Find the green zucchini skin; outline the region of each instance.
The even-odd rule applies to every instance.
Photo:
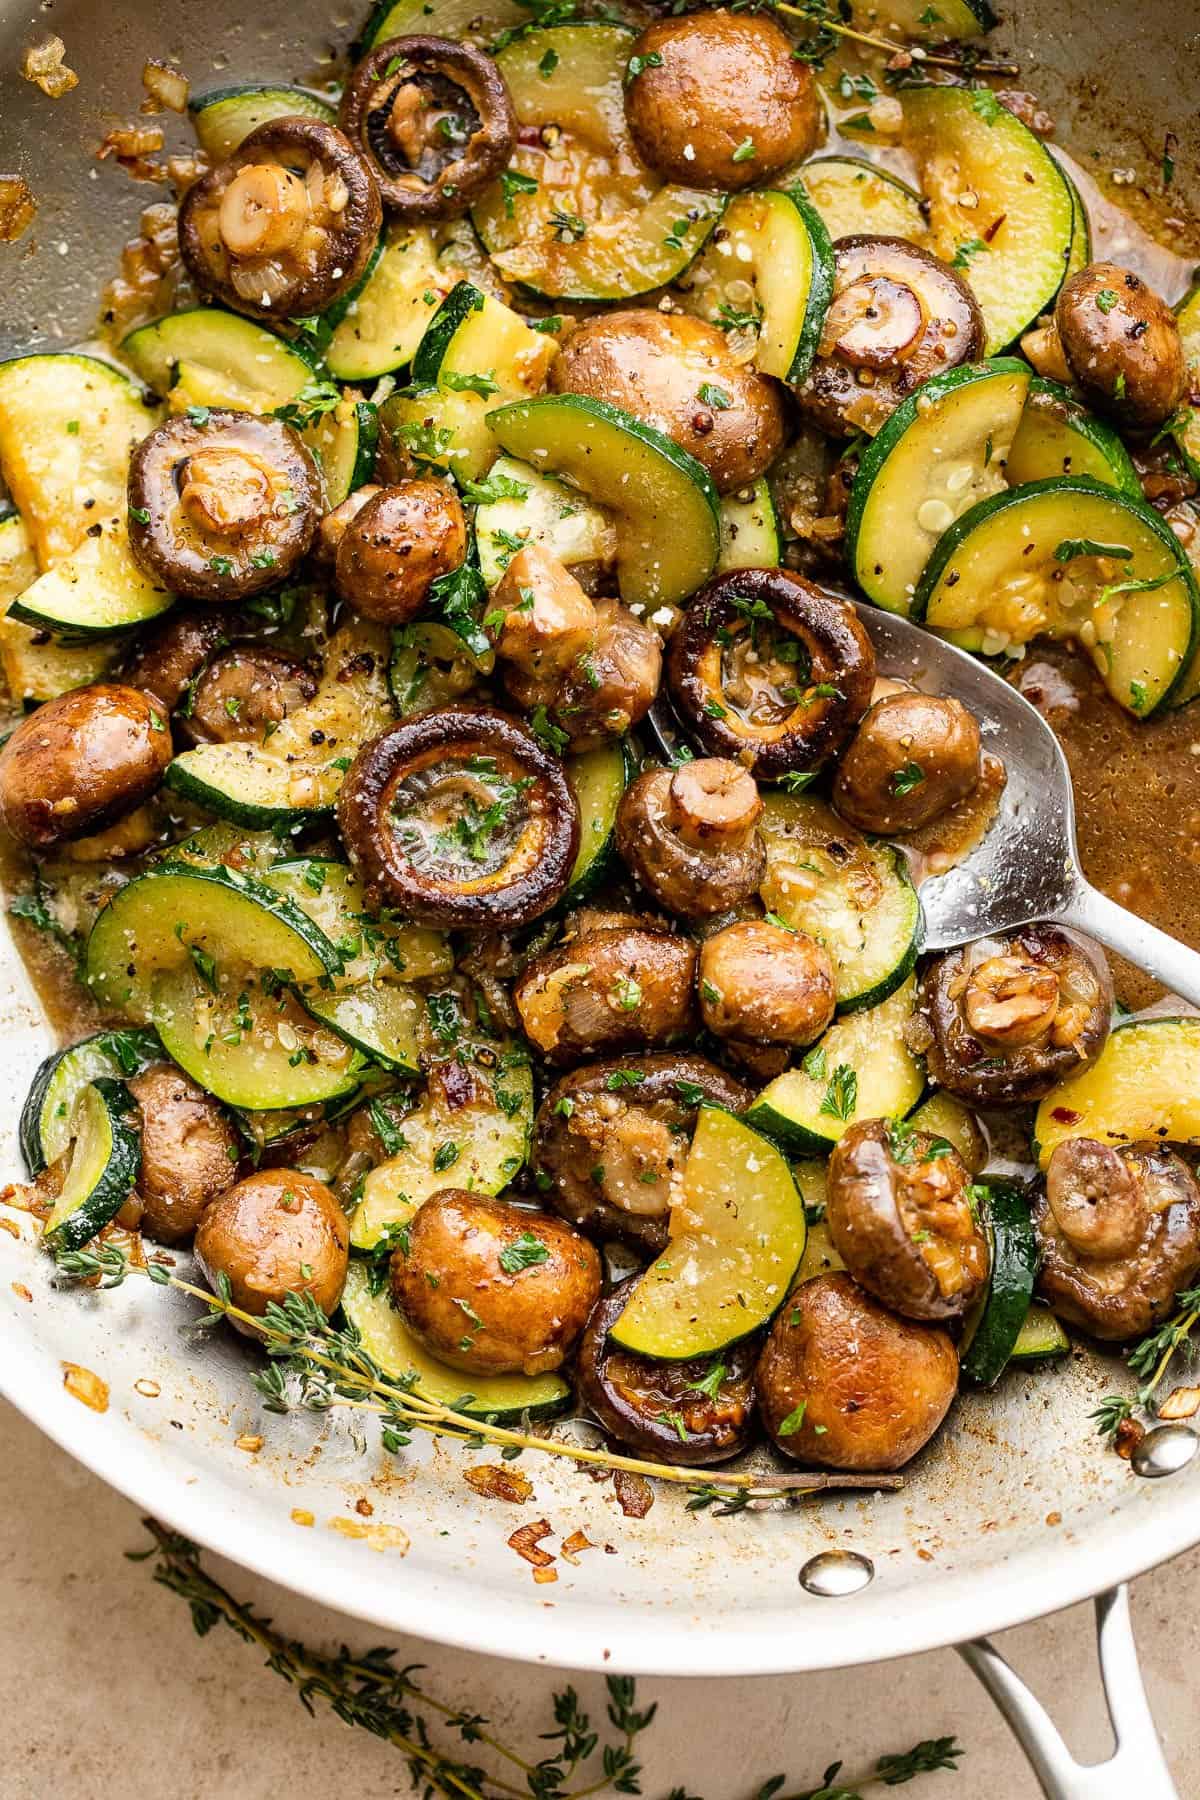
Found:
[[[53,1051],[37,1068],[21,1113],[18,1132],[21,1153],[30,1178],[35,1178],[68,1147],[67,1128],[73,1104],[82,1088],[100,1076],[117,1079],[134,1075],[166,1055],[155,1032],[147,1028],[100,1031],[70,1046]]]
[[[141,1147],[137,1105],[122,1082],[100,1075],[90,1085],[97,1095],[103,1111],[104,1133],[97,1147],[103,1157],[85,1194],[58,1220],[52,1211],[45,1232],[47,1244],[56,1252],[81,1250],[115,1217],[133,1189],[141,1169]],[[74,1163],[67,1179],[69,1186]]]
[[[583,903],[599,886],[611,866],[615,845],[616,814],[624,791],[637,772],[641,761],[631,740],[627,736],[616,743],[569,759],[566,764],[567,777],[580,804],[580,848],[561,905],[568,909]],[[571,769],[576,768],[582,778],[578,787]]]
[[[297,116],[312,117],[331,124],[336,123],[336,109],[325,100],[303,88],[289,85],[248,83],[223,86],[189,98],[188,113],[201,147],[219,160],[228,157],[257,126],[277,118]]]
[[[987,1210],[992,1236],[992,1256],[988,1285],[980,1313],[966,1328],[971,1333],[959,1357],[962,1375],[977,1386],[993,1388],[1010,1360],[1028,1312],[1040,1258],[1026,1190],[1014,1183],[994,1180],[985,1183],[988,1191]]]

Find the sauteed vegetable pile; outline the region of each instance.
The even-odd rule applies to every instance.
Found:
[[[190,98],[196,146],[107,302],[99,345],[0,363],[0,467],[14,508],[0,525],[0,661],[20,717],[0,750],[0,801],[24,946],[68,1030],[25,1100],[20,1137],[45,1245],[71,1275],[198,1269],[233,1324],[257,1342],[329,1328],[342,1360],[452,1427],[526,1444],[574,1402],[621,1452],[666,1469],[723,1463],[763,1435],[786,1461],[853,1479],[903,1468],[940,1428],[959,1390],[1066,1354],[1069,1329],[1113,1345],[1174,1331],[1200,1270],[1200,1019],[1121,1013],[1103,954],[1048,923],[925,957],[920,893],[994,829],[1005,778],[983,718],[877,670],[863,598],[1017,669],[1034,641],[1082,650],[1116,710],[1159,719],[1200,693],[1200,595],[1190,559],[1200,465],[1200,303],[1093,249],[1088,209],[1030,94],[987,85],[981,0],[885,8],[869,33],[811,6],[626,12],[517,0],[378,8],[336,94],[255,82]],[[1104,1424],[1135,1432],[1123,1401]]]

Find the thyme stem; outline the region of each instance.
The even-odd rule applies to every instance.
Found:
[[[771,0],[773,10],[816,24],[844,38],[893,55],[908,47],[898,41],[883,39],[857,30],[839,21],[818,14],[804,7],[791,4],[786,0]],[[973,72],[1015,77],[1020,73],[1018,65],[989,60],[975,60],[970,64]],[[963,57],[924,51],[918,59],[921,63],[960,72],[965,66]]]

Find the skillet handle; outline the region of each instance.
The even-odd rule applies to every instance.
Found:
[[[1076,1762],[1043,1706],[987,1638],[957,1646],[960,1655],[985,1687],[1024,1750],[1048,1800],[1127,1800],[1136,1793],[1138,1800],[1178,1800],[1178,1794],[1164,1758],[1144,1689],[1131,1625],[1128,1588],[1123,1585],[1097,1596],[1094,1602],[1100,1667],[1116,1745],[1112,1756],[1102,1763],[1086,1765]]]

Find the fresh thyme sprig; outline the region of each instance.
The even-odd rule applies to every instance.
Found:
[[[1175,1310],[1163,1325],[1140,1340],[1126,1352],[1126,1360],[1131,1372],[1145,1378],[1134,1397],[1110,1395],[1103,1398],[1090,1415],[1100,1435],[1112,1440],[1126,1422],[1131,1420],[1139,1409],[1153,1415],[1157,1414],[1159,1389],[1177,1352],[1184,1349],[1189,1356],[1196,1356],[1198,1348],[1191,1335],[1200,1319],[1200,1286],[1178,1291],[1175,1297]]]
[[[827,0],[800,0],[800,4],[793,4],[788,0],[766,0],[772,10],[803,20],[818,27],[818,41],[828,33],[893,55],[906,49],[918,62],[959,72],[967,71],[1013,77],[1020,73],[1015,64],[980,58],[971,46],[959,53],[927,51],[922,47],[903,44],[897,40],[883,38],[855,29],[833,11]],[[818,42],[818,55],[824,53],[824,46]]]
[[[204,1569],[195,1543],[146,1518],[151,1546],[127,1554],[132,1562],[153,1562],[154,1581],[187,1601],[196,1632],[203,1637],[221,1623],[265,1654],[267,1666],[291,1685],[310,1716],[321,1700],[342,1720],[394,1745],[405,1757],[421,1800],[439,1795],[451,1800],[582,1800],[608,1793],[640,1795],[642,1773],[635,1747],[656,1716],[656,1704],[639,1710],[634,1679],[608,1676],[606,1717],[613,1733],[604,1743],[572,1686],[553,1695],[553,1728],[541,1737],[555,1749],[533,1762],[488,1731],[489,1720],[480,1713],[446,1704],[415,1681],[416,1667],[397,1668],[392,1650],[381,1646],[357,1655],[344,1646],[329,1654],[287,1637],[245,1603],[239,1602]],[[863,1800],[868,1790],[904,1785],[923,1774],[956,1770],[964,1751],[953,1737],[924,1740],[906,1752],[880,1756],[871,1773],[848,1785],[841,1780],[842,1761],[829,1764],[818,1787],[783,1795],[787,1776],[775,1776],[761,1785],[753,1800]],[[486,1750],[505,1772],[495,1774],[438,1746],[433,1733],[439,1729]],[[676,1786],[665,1800],[702,1800]]]
[[[141,1274],[201,1302],[210,1318],[223,1316],[252,1328],[270,1359],[267,1367],[249,1373],[269,1412],[287,1413],[297,1406],[319,1412],[342,1406],[378,1417],[382,1447],[394,1455],[409,1445],[416,1431],[478,1447],[486,1443],[500,1447],[511,1457],[527,1450],[684,1486],[702,1506],[718,1500],[732,1503],[725,1510],[738,1511],[752,1501],[768,1502],[831,1489],[894,1489],[903,1485],[903,1477],[836,1472],[765,1475],[743,1470],[718,1472],[701,1482],[693,1471],[573,1442],[514,1430],[429,1399],[417,1390],[415,1376],[401,1379],[386,1373],[365,1349],[354,1325],[332,1325],[310,1294],[290,1293],[283,1303],[271,1303],[261,1318],[234,1305],[227,1278],[218,1277],[216,1293],[184,1280],[153,1259],[140,1269],[118,1246],[106,1246],[99,1252],[72,1253],[58,1257],[59,1270],[72,1278],[103,1277],[104,1287],[118,1287],[128,1274]]]

